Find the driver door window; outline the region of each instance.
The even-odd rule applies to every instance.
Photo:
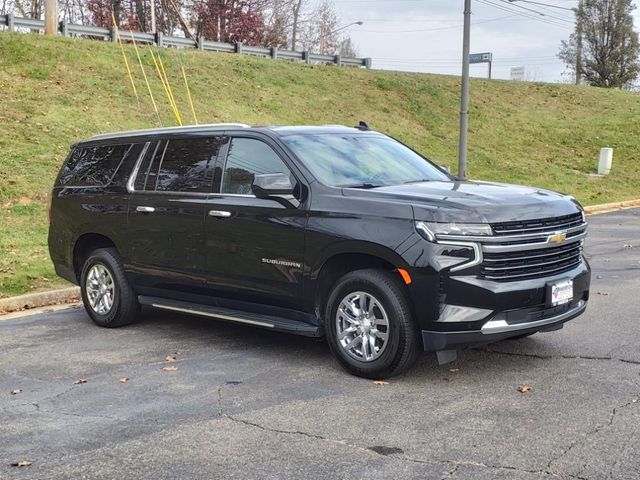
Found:
[[[252,195],[251,188],[255,175],[277,173],[291,174],[289,169],[271,147],[259,140],[248,138],[233,138],[229,147],[225,168],[223,173],[221,193],[225,194],[246,195]]]

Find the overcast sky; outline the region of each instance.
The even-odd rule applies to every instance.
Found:
[[[347,31],[355,43],[361,56],[372,57],[374,68],[453,74],[460,75],[462,42],[463,0],[333,0],[343,25],[355,21],[363,21],[364,25],[350,27]],[[565,67],[556,57],[561,40],[568,38],[573,29],[573,12],[519,1],[510,4],[508,0],[472,0],[472,53],[494,52],[493,78],[509,79],[511,67],[525,66],[528,79],[549,82],[561,81]],[[539,2],[567,8],[574,8],[579,0],[535,0]],[[472,76],[487,76],[487,65],[471,65]],[[640,12],[636,11],[636,27],[640,27]],[[530,10],[541,12],[543,16]]]

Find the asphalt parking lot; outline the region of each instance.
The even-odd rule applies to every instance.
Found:
[[[343,373],[323,342],[191,317],[148,311],[135,326],[114,330],[96,328],[81,308],[0,321],[0,478],[175,479],[365,478],[480,479],[640,479],[640,208],[591,217],[587,253],[593,269],[592,295],[588,312],[559,331],[461,352],[455,364],[440,368],[433,355],[426,355],[416,369],[381,386]],[[32,461],[31,467],[11,467],[11,462]],[[517,391],[522,385],[532,388],[527,394]]]

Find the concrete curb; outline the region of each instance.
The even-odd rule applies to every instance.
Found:
[[[80,291],[79,287],[72,287],[62,289],[28,294],[20,296],[0,299],[0,315],[18,311],[27,310],[45,306],[77,302],[80,297]],[[586,215],[596,215],[629,208],[640,207],[640,199],[585,207],[585,211]]]
[[[57,304],[70,303],[78,301],[80,297],[80,291],[79,287],[70,287],[68,288],[32,293],[19,296],[0,299],[0,315],[2,314]]]
[[[629,208],[640,207],[640,199],[636,199],[634,200],[624,201],[592,206],[588,206],[584,208],[586,215],[593,215],[611,212]]]

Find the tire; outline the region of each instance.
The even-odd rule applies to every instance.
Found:
[[[403,373],[412,367],[422,352],[422,347],[419,341],[420,334],[399,278],[390,271],[368,269],[351,272],[339,279],[329,296],[325,313],[325,332],[330,349],[341,365],[350,373],[356,376],[372,379],[383,379]],[[364,301],[370,317],[363,317],[364,313],[357,308]],[[354,322],[357,312],[361,312],[361,320]],[[341,341],[339,331],[347,335]],[[366,348],[364,338],[369,338]],[[353,333],[345,330],[356,328]],[[385,315],[387,322],[386,329],[384,323]],[[374,337],[372,346],[370,336]]]
[[[130,324],[135,321],[139,306],[136,295],[130,286],[117,252],[115,248],[100,248],[91,252],[84,262],[81,273],[80,282],[81,295],[86,311],[96,325],[103,327],[114,328]]]

